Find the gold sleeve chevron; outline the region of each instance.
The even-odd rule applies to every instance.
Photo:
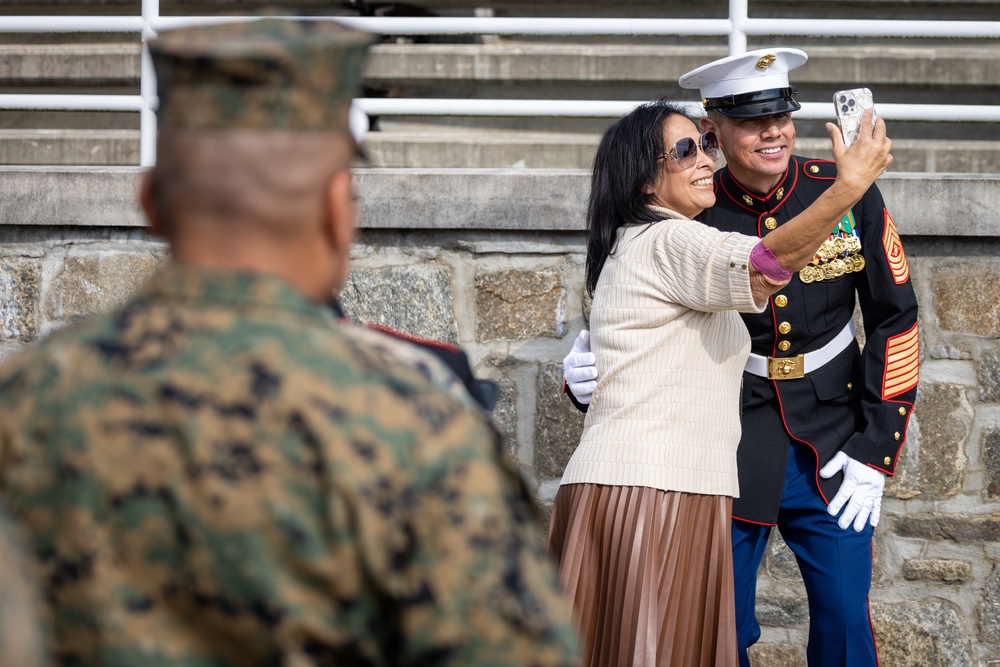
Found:
[[[883,400],[891,398],[906,392],[916,387],[919,379],[919,351],[918,328],[916,322],[911,329],[906,332],[890,338],[887,343],[885,368],[883,380],[882,395]]]
[[[896,284],[904,284],[909,278],[909,272],[908,265],[895,224],[888,211],[884,209],[884,217],[885,223],[882,241],[885,253],[891,273]]]

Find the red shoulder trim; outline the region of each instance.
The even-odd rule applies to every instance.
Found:
[[[816,180],[820,180],[831,181],[836,180],[836,175],[835,170],[831,175],[830,170],[832,165],[835,169],[835,162],[830,160],[816,159],[808,160],[803,163],[803,171],[807,177]],[[816,167],[815,171],[810,167]]]
[[[456,345],[443,341],[416,336],[408,333],[398,331],[383,325],[375,324],[365,324],[366,328],[372,329],[396,338],[419,345],[438,348],[446,350],[450,352],[457,352],[460,350]]]

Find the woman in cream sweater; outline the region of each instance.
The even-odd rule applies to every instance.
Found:
[[[737,312],[760,312],[794,272],[810,261],[833,227],[892,161],[882,122],[872,136],[846,150],[837,128],[828,124],[839,174],[837,182],[809,209],[762,239],[714,230],[692,219],[715,202],[712,176],[719,147],[713,133],[700,134],[678,106],[659,102],[643,105],[612,125],[602,138],[595,157],[588,213],[587,289],[592,293],[591,343],[600,371],[580,444],[566,467],[552,510],[548,546],[560,564],[560,579],[574,606],[587,665],[595,667],[737,666],[730,531],[731,498],[737,495],[736,448],[740,438],[739,385],[751,340]]]

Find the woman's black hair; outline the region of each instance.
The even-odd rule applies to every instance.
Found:
[[[642,190],[657,179],[660,167],[660,156],[664,153],[663,128],[667,119],[674,114],[685,115],[684,109],[675,103],[660,101],[639,106],[607,129],[602,138],[595,154],[587,216],[587,231],[586,286],[589,294],[593,294],[606,259],[614,252],[619,228],[624,226],[653,223],[661,218],[647,208],[649,196]]]

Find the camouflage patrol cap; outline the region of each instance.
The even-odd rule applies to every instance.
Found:
[[[257,20],[182,28],[164,32],[149,44],[157,79],[158,121],[160,129],[224,129],[237,128],[291,130],[349,130],[349,105],[359,88],[361,68],[371,36],[330,21],[264,18]]]

